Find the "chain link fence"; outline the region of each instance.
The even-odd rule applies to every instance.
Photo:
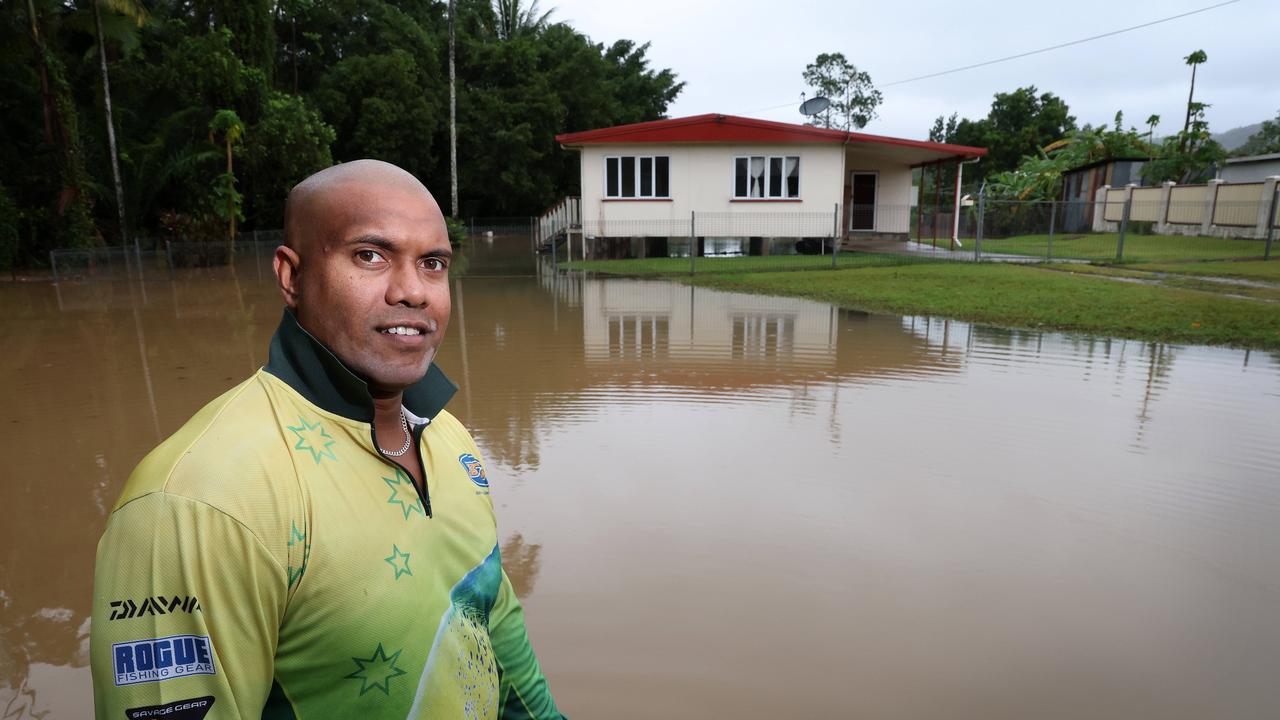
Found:
[[[815,269],[850,266],[861,255],[840,250],[842,218],[837,207],[830,212],[694,212],[685,218],[623,219],[589,219],[545,247],[554,265],[574,269],[605,269],[651,273],[739,272],[758,270]]]
[[[1099,202],[1050,202],[980,201],[961,227],[972,236],[975,259],[1020,259],[1131,263],[1251,259],[1270,259],[1278,224],[1273,198],[1268,224],[1267,207],[1256,201],[1219,201],[1207,213],[1203,202],[1158,202],[1118,199]]]
[[[202,241],[177,238],[137,238],[130,247],[115,246],[83,249],[59,249],[50,252],[50,264],[54,281],[140,276],[145,279],[185,268],[209,268],[234,266],[237,272],[270,273],[272,258],[276,249],[284,240],[283,230],[263,230],[239,233],[233,242],[223,239]]]

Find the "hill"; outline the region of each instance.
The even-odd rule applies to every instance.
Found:
[[[1234,150],[1244,144],[1250,136],[1257,132],[1261,129],[1261,122],[1239,127],[1220,133],[1213,133],[1212,138],[1218,142],[1229,152]]]

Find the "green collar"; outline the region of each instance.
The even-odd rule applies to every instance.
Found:
[[[358,421],[371,423],[374,418],[374,405],[365,381],[350,369],[327,348],[299,325],[293,313],[286,308],[279,326],[271,342],[268,362],[264,369],[286,383],[313,404],[327,411]],[[408,411],[424,419],[434,419],[458,389],[433,362],[422,379],[403,391],[403,404]]]

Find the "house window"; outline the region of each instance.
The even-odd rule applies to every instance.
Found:
[[[799,156],[741,156],[734,158],[734,199],[799,199]]]
[[[610,156],[605,158],[605,198],[669,198],[669,156]]]

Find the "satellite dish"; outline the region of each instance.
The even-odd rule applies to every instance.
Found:
[[[826,110],[831,104],[828,98],[821,96],[817,96],[813,98],[803,101],[799,109],[800,113],[806,116],[813,116]]]

